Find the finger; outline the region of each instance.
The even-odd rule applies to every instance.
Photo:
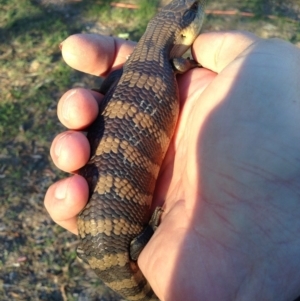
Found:
[[[78,175],[74,175],[74,176],[67,178],[55,183],[51,186],[49,188],[45,196],[44,204],[52,219],[58,224],[69,231],[75,234],[78,234],[77,225],[77,216],[79,212],[83,209],[87,202],[88,198],[88,186],[84,178]]]
[[[112,70],[120,68],[124,63],[133,50],[134,44],[133,42],[111,37],[92,34],[77,34],[69,37],[61,43],[62,55],[67,64],[73,68],[83,72],[99,76],[100,75],[104,75]]]
[[[63,125],[70,129],[79,130],[85,128],[93,122],[96,118],[98,114],[98,105],[102,98],[100,94],[92,91],[80,88],[77,88],[70,90],[63,95],[59,101],[58,106],[58,117]]]
[[[193,45],[193,55],[196,60],[204,67],[218,73],[220,72],[233,61],[233,60],[250,46],[261,39],[253,34],[248,32],[230,31],[232,32],[219,32],[205,33],[200,35],[195,41]]]
[[[90,155],[90,148],[89,143],[87,139],[82,132],[66,131],[56,136],[51,146],[50,150],[50,154],[55,165],[60,169],[67,172],[72,172],[79,169],[87,163]]]
[[[205,68],[196,68],[191,70],[184,74],[177,77],[179,90],[180,102],[182,106],[183,106],[188,98],[191,103],[191,100],[197,99],[197,96],[201,94],[204,90],[210,83],[215,77],[217,74],[214,72]]]

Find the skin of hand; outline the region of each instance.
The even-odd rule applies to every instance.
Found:
[[[202,33],[193,44],[193,56],[204,68],[194,69],[178,77],[181,107],[181,113],[176,131],[162,166],[155,193],[153,208],[163,204],[164,210],[160,226],[139,257],[139,266],[160,299],[165,301],[200,300],[240,300],[293,300],[300,295],[300,81],[300,50],[291,44],[277,39],[265,40],[244,32]],[[77,87],[65,93],[59,101],[58,110],[59,119],[69,130],[59,135],[54,139],[51,149],[51,156],[57,167],[70,173],[83,166],[89,158],[89,145],[85,136],[80,132],[96,118],[102,95]],[[96,75],[105,75],[123,64],[133,48],[134,44],[109,37],[90,35],[73,35],[63,42],[62,53],[66,63],[77,70]],[[75,174],[52,185],[45,196],[45,206],[54,221],[77,235],[76,216],[87,202],[88,194],[86,180]]]

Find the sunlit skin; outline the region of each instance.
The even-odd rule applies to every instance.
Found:
[[[280,40],[263,40],[249,33],[238,32],[202,33],[193,44],[194,57],[205,68],[192,70],[178,77],[181,107],[181,113],[176,131],[163,164],[156,188],[153,207],[163,205],[164,209],[161,224],[137,261],[141,269],[161,301],[262,300],[294,300],[300,293],[300,94],[300,50],[291,44]],[[45,197],[45,205],[53,221],[77,235],[76,216],[87,202],[88,194],[86,181],[74,172],[85,164],[89,157],[89,144],[81,131],[95,119],[102,95],[78,87],[65,93],[58,103],[58,118],[69,130],[56,136],[51,147],[51,156],[57,167],[73,175],[54,184],[49,188]],[[62,45],[62,54],[67,64],[78,70],[95,75],[104,75],[123,64],[133,48],[134,43],[95,35],[74,35],[65,40]]]

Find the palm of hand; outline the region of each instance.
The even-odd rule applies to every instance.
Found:
[[[205,69],[192,70],[180,78],[181,97],[184,101],[180,119],[174,138],[165,159],[154,198],[154,206],[164,204],[164,213],[161,224],[154,236],[139,259],[139,263],[156,292],[167,300],[199,300],[200,292],[204,300],[239,300],[239,294],[243,296],[250,292],[254,298],[261,296],[259,291],[250,291],[257,281],[262,288],[273,282],[268,278],[277,277],[281,264],[285,257],[283,250],[278,247],[283,241],[288,244],[293,244],[293,255],[300,251],[294,240],[300,224],[294,224],[292,228],[286,214],[293,214],[294,206],[299,207],[297,200],[297,192],[291,195],[287,186],[281,184],[291,179],[297,167],[284,174],[287,159],[280,156],[284,151],[283,141],[288,144],[295,133],[285,129],[294,127],[294,122],[280,117],[275,121],[273,115],[279,116],[284,107],[279,106],[283,95],[275,95],[267,86],[265,100],[255,103],[255,92],[244,101],[239,87],[232,84],[238,77],[247,83],[247,76],[250,80],[256,70],[255,66],[242,69],[249,62],[241,59],[230,65],[216,77],[215,73]],[[268,65],[248,89],[242,86],[243,93],[251,93],[269,73]],[[272,269],[271,275],[265,276],[262,271]],[[270,106],[268,111],[261,109],[266,106]],[[272,293],[269,298],[273,300]]]

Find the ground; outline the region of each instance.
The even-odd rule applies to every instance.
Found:
[[[56,134],[64,130],[57,120],[56,109],[58,98],[68,89],[76,86],[89,87],[98,87],[101,79],[72,71],[62,60],[58,46],[61,41],[71,34],[79,32],[89,32],[118,35],[122,37],[137,40],[145,28],[146,20],[155,9],[153,5],[159,2],[153,0],[150,5],[145,1],[114,1],[140,5],[143,9],[121,8],[116,7],[108,0],[83,1],[77,0],[0,0],[0,63],[1,67],[0,82],[0,244],[0,300],[55,300],[103,301],[122,300],[101,283],[89,268],[76,258],[77,237],[65,231],[51,221],[43,205],[44,194],[48,186],[66,175],[56,169],[52,163],[49,154],[50,142]],[[279,37],[300,46],[300,7],[299,0],[251,0],[243,1],[231,0],[217,1],[208,1],[208,14],[205,21],[203,31],[238,29],[251,31],[264,38]]]

